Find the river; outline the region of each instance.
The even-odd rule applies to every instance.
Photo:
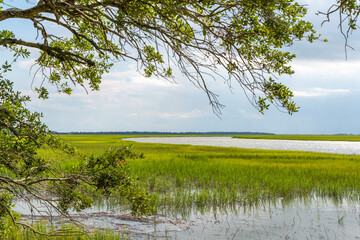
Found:
[[[253,139],[243,139],[228,137],[148,137],[146,138],[127,138],[126,140],[144,143],[154,143],[175,144],[198,145],[207,146],[230,147],[257,149],[289,150],[300,151],[308,151],[317,152],[359,155],[360,153],[360,142],[336,141],[312,141],[290,140]]]

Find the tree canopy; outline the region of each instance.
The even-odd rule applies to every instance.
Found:
[[[45,0],[33,5],[29,0],[27,9],[11,8],[11,1],[1,1],[4,7],[0,13],[0,21],[17,18],[30,20],[39,38],[22,40],[14,34],[10,27],[0,32],[0,45],[25,54],[28,48],[38,49],[40,53],[36,61],[41,75],[50,83],[56,85],[58,91],[70,94],[73,84],[83,86],[93,90],[98,90],[102,74],[109,71],[114,61],[124,61],[131,60],[136,62],[140,71],[146,76],[154,75],[168,79],[173,79],[173,69],[177,68],[198,87],[205,91],[215,111],[219,111],[222,106],[217,99],[216,91],[207,88],[207,83],[211,78],[224,80],[230,86],[237,82],[261,113],[268,108],[270,103],[277,105],[292,113],[298,110],[292,99],[293,94],[288,88],[273,79],[284,74],[294,74],[288,63],[296,56],[282,48],[292,45],[294,41],[304,39],[312,41],[318,38],[311,23],[302,20],[306,12],[305,7],[292,0],[271,1],[255,0],[234,1],[220,0],[184,0],[180,1],[164,0],[147,1],[113,0],[96,1],[92,0],[74,1],[68,0]],[[37,89],[41,97],[47,97],[48,89],[40,85]],[[49,27],[52,23],[56,25],[58,34]],[[219,70],[225,70],[226,76],[219,74]]]
[[[12,197],[27,198],[29,194],[54,207],[62,214],[66,215],[69,208],[81,210],[91,205],[90,192],[99,191],[108,194],[120,187],[123,196],[132,202],[134,212],[146,213],[148,209],[146,194],[133,186],[127,175],[125,159],[141,157],[127,149],[112,149],[99,156],[82,156],[55,137],[40,120],[41,114],[31,112],[24,107],[29,98],[14,90],[12,82],[6,79],[7,72],[11,70],[12,64],[22,57],[30,57],[30,49],[35,50],[37,73],[46,82],[56,87],[59,93],[71,94],[73,88],[78,85],[91,90],[99,90],[102,75],[110,70],[114,62],[133,61],[137,63],[139,72],[149,77],[154,76],[171,80],[175,79],[174,69],[179,69],[186,78],[205,92],[215,112],[219,113],[223,105],[217,100],[216,90],[209,89],[207,82],[219,78],[231,87],[235,84],[242,88],[252,104],[262,113],[272,104],[284,109],[291,114],[299,110],[292,99],[293,93],[278,80],[284,75],[294,74],[289,62],[296,56],[284,49],[298,40],[314,41],[320,38],[310,23],[304,20],[306,8],[294,0],[244,0],[238,1],[220,0],[46,0],[21,2],[24,7],[12,6],[20,1],[0,0],[0,24],[12,19],[22,19],[30,22],[37,37],[21,39],[10,24],[6,29],[0,29],[0,46],[13,53],[13,59],[6,61],[0,58],[0,209],[0,220],[9,215],[15,223],[20,224],[11,210]],[[333,13],[340,13],[341,31],[347,39],[351,30],[356,29],[356,23],[360,10],[360,4],[350,0],[339,0],[324,13],[328,20]],[[37,149],[48,147],[60,150],[68,155],[82,159],[80,165],[71,169],[64,169],[54,161],[37,155]],[[35,88],[41,98],[48,98],[48,86],[41,84]],[[45,191],[57,195],[56,202],[42,197]],[[346,24],[348,30],[342,28]]]

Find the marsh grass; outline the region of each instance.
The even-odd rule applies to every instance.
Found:
[[[250,209],[276,203],[280,198],[283,204],[290,203],[294,201],[310,202],[314,197],[327,199],[341,203],[344,199],[358,203],[360,194],[360,156],[293,151],[263,150],[201,146],[142,143],[129,142],[122,138],[134,136],[112,135],[61,135],[63,139],[75,145],[80,152],[87,154],[99,154],[111,146],[119,146],[132,145],[134,151],[144,153],[145,159],[130,160],[128,163],[130,167],[131,175],[136,180],[135,184],[147,190],[151,195],[151,200],[157,212],[175,216],[187,217],[190,213],[220,212],[235,211],[246,208]],[[43,149],[39,153],[57,160],[62,168],[71,168],[76,162],[48,149]],[[107,202],[110,208],[121,206],[126,209],[128,204],[115,194]],[[95,196],[99,205],[104,203],[99,196]]]
[[[256,206],[282,198],[284,202],[296,199],[310,199],[314,196],[333,199],[335,201],[340,201],[344,198],[355,201],[359,201],[360,191],[360,156],[293,151],[262,150],[201,146],[158,144],[129,142],[121,139],[131,136],[101,135],[63,135],[62,138],[76,145],[81,152],[97,154],[110,146],[121,146],[131,144],[135,151],[144,153],[146,159],[140,160],[132,160],[128,163],[131,167],[131,175],[138,180],[137,184],[151,193],[152,202],[159,212],[182,214],[194,209],[199,211],[224,210],[238,206]],[[70,161],[63,161],[63,165],[74,164]],[[44,150],[44,154],[49,154],[48,150]]]
[[[88,239],[97,240],[121,240],[128,239],[127,232],[116,231],[108,229],[103,229],[97,228],[87,231],[72,224],[62,224],[61,228],[53,226],[53,225],[47,221],[34,221],[31,225],[36,231],[44,233],[43,235],[39,234],[35,234],[32,230],[13,225],[10,219],[7,219],[6,228],[2,236],[0,233],[0,238],[5,240],[34,240],[32,239],[43,240],[53,239],[60,240],[90,240]]]

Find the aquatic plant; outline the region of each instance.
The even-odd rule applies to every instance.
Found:
[[[241,206],[253,207],[270,202],[274,202],[280,198],[285,202],[290,202],[294,199],[301,199],[308,200],[316,196],[340,201],[346,199],[358,202],[360,194],[360,184],[358,180],[360,175],[360,156],[307,152],[246,149],[164,144],[137,143],[131,142],[135,151],[144,153],[145,158],[141,160],[129,160],[129,170],[132,177],[138,179],[138,187],[143,188],[151,193],[151,202],[157,210],[165,213],[185,216],[192,211],[209,211],[213,210],[222,211],[233,210]],[[100,135],[64,135],[62,138],[75,144],[79,150],[96,154],[110,145],[115,146],[121,146],[129,144],[123,136]],[[126,204],[123,202],[114,200],[113,203]],[[48,154],[46,149],[43,154]]]

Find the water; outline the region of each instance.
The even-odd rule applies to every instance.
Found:
[[[334,141],[310,141],[288,140],[253,139],[241,139],[229,137],[149,137],[147,138],[127,138],[126,140],[144,143],[153,143],[176,144],[197,145],[208,146],[231,147],[258,149],[289,150],[305,151],[345,154],[360,154],[360,142]]]
[[[69,211],[72,220],[59,215],[57,211],[44,202],[35,199],[27,201],[19,199],[14,202],[12,210],[21,214],[21,220],[31,222],[43,220],[48,220],[54,226],[60,227],[65,223],[74,223],[73,220],[86,229],[91,230],[95,228],[102,229],[109,229],[121,232],[124,239],[163,239],[168,237],[170,233],[180,232],[189,228],[191,222],[169,217],[162,215],[147,216],[139,217],[133,216],[121,206],[110,206],[105,203],[101,205],[97,204],[93,207],[80,212],[75,212]]]
[[[214,215],[205,215],[199,216],[196,222],[197,224],[186,230],[173,234],[180,239],[264,239],[360,239],[360,208],[359,204],[350,204],[347,202],[336,204],[330,201],[322,199],[316,199],[309,203],[299,202],[294,202],[290,205],[283,206],[280,199],[277,205],[273,204],[250,210],[243,209],[243,212]]]
[[[114,208],[110,211],[104,206],[98,206],[98,209],[90,209],[80,214],[74,214],[73,218],[90,228],[94,227],[107,228],[123,232],[123,236],[132,239],[205,239],[209,240],[226,239],[360,239],[360,204],[346,201],[336,203],[328,199],[314,197],[311,201],[296,200],[286,204],[280,199],[274,203],[265,204],[256,208],[247,208],[239,207],[236,212],[210,212],[203,214],[194,212],[186,219],[167,217],[159,215],[141,218],[133,217],[119,209]],[[21,208],[26,212],[26,203],[18,201],[15,208],[18,212]],[[65,219],[54,217],[53,223],[62,224]],[[23,218],[30,219],[25,213]],[[34,200],[32,204],[38,204]],[[35,214],[32,219],[36,218]]]

